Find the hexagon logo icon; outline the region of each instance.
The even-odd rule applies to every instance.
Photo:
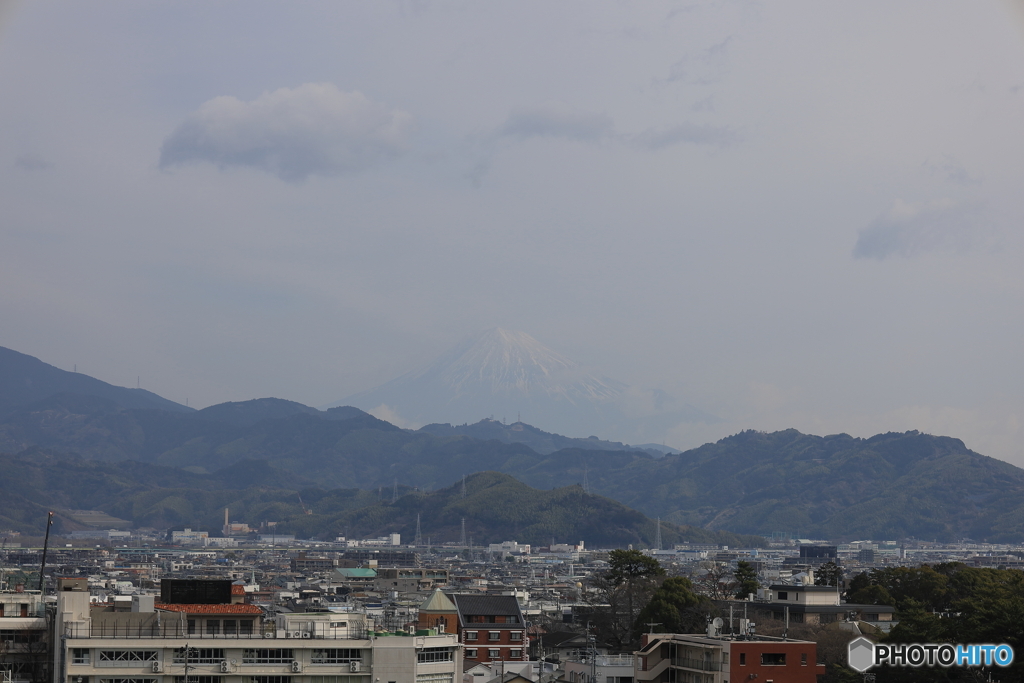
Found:
[[[848,663],[851,668],[858,672],[862,673],[874,665],[874,643],[868,639],[862,636],[851,641],[848,646]]]

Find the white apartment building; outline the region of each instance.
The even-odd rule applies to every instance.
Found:
[[[59,638],[53,659],[53,683],[462,683],[462,651],[456,635],[435,635],[433,631],[404,635],[368,632],[365,615],[324,612],[283,614],[272,620],[264,619],[261,609],[235,600],[241,596],[232,595],[232,602],[185,604],[156,602],[153,596],[133,596],[131,611],[113,611],[108,607],[90,605],[85,579],[59,579],[55,630]]]

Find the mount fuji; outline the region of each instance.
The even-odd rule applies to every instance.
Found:
[[[324,408],[346,405],[354,406],[402,426],[417,427],[431,423],[453,423],[474,422],[487,417],[505,421],[515,417],[543,429],[574,436],[595,435],[627,441],[650,441],[663,438],[666,430],[682,422],[714,422],[718,419],[662,393],[638,389],[584,369],[579,363],[554,352],[526,333],[495,328],[469,339],[444,354],[424,368],[406,374],[370,390],[353,395]]]

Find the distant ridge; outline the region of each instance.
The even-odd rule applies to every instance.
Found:
[[[571,448],[600,451],[643,451],[655,457],[660,457],[667,453],[680,453],[675,449],[654,444],[636,446],[595,438],[572,438],[544,431],[523,422],[507,424],[488,418],[474,424],[456,425],[435,423],[424,426],[418,431],[440,436],[462,435],[482,440],[495,440],[505,443],[521,443],[540,454],[545,455],[562,449]]]
[[[194,412],[192,409],[169,400],[149,391],[115,386],[83,374],[61,370],[34,357],[0,346],[0,417],[58,394],[77,394],[102,398],[113,402],[123,408],[157,409],[180,412]]]
[[[718,419],[665,395],[645,393],[621,382],[586,370],[577,362],[555,352],[524,332],[493,328],[456,346],[426,367],[406,374],[376,388],[350,396],[332,405],[350,404],[405,426],[451,423],[475,423],[486,416],[500,420],[524,419],[542,429],[573,436],[649,441],[682,422],[712,422]]]

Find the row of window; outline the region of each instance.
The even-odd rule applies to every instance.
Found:
[[[473,641],[478,640],[479,632],[466,630],[468,631],[464,631],[464,639],[467,641]],[[488,641],[497,641],[501,639],[501,631],[488,631]],[[523,633],[519,631],[510,631],[510,639],[513,641],[521,641],[523,637]]]
[[[26,644],[39,642],[41,638],[41,632],[22,629],[0,629],[0,643],[17,644]]]
[[[465,651],[465,659],[477,659],[479,650],[475,648],[467,648]],[[488,649],[487,651],[489,660],[497,660],[501,658],[501,653],[500,649]],[[509,652],[509,659],[514,660],[518,660],[522,658],[522,649],[511,649]]]
[[[513,615],[502,616],[474,615],[469,616],[467,621],[470,623],[507,623],[514,624],[519,623],[518,617]]]
[[[417,652],[418,662],[420,663],[453,662],[453,649],[444,647],[435,647],[433,648],[425,648]]]
[[[161,683],[162,679],[145,677],[130,677],[110,678],[104,677],[95,679],[96,683]],[[198,675],[189,675],[187,679],[183,676],[174,676],[174,683],[223,683],[224,677],[220,676]],[[243,678],[243,683],[291,683],[292,676],[249,676]],[[309,676],[305,679],[310,683],[351,683],[352,678],[345,676]],[[424,683],[452,683],[453,674],[430,674],[418,676],[416,681]],[[89,677],[77,677],[83,683],[90,683]],[[441,678],[427,678],[432,676],[440,676]]]
[[[786,666],[786,653],[761,653],[761,666]],[[739,664],[744,667],[747,663],[746,658],[746,653],[740,653],[739,658]],[[806,653],[801,653],[801,666],[807,666],[808,660]]]
[[[209,635],[218,635],[222,633],[228,635],[242,634],[243,635],[250,635],[253,633],[254,619],[244,619],[240,620],[230,619],[206,619],[204,622],[204,632]],[[187,619],[187,633],[192,634],[197,633],[195,619]]]

